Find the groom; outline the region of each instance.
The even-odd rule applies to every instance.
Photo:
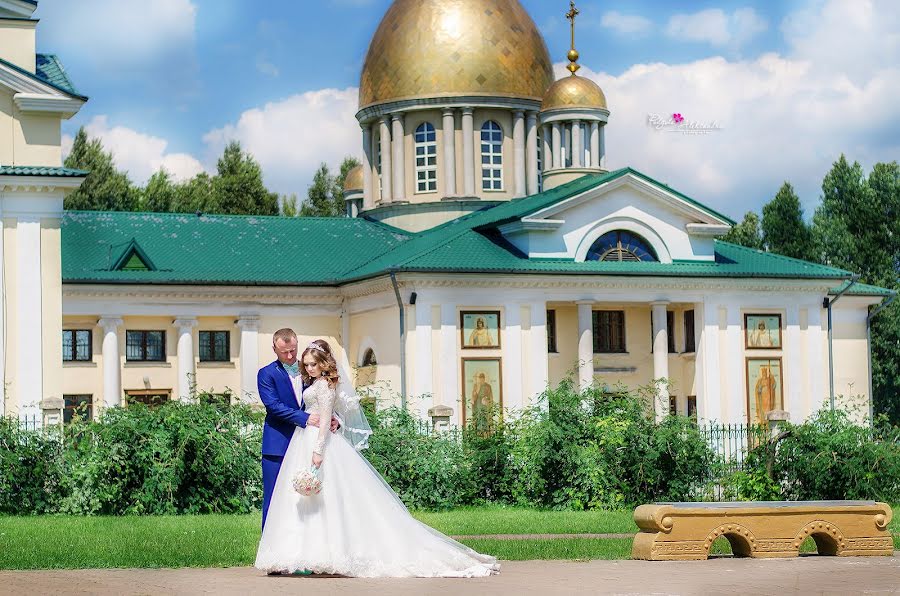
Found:
[[[262,452],[263,500],[263,528],[265,523],[276,480],[295,427],[318,426],[320,422],[318,414],[307,414],[302,399],[302,393],[305,388],[298,368],[302,365],[298,360],[298,341],[295,333],[290,327],[277,330],[273,336],[273,349],[277,357],[275,361],[259,370],[257,378],[259,395],[266,409],[265,423],[263,429]],[[337,420],[333,417],[331,425],[333,432],[337,427]]]

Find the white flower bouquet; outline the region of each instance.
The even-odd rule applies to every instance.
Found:
[[[311,496],[320,492],[322,487],[322,482],[319,476],[319,469],[313,465],[307,470],[301,470],[294,476],[292,484],[296,492],[304,496]]]

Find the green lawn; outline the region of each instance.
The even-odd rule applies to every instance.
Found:
[[[246,515],[103,517],[44,516],[40,517],[0,517],[0,569],[204,567],[246,566],[252,564],[259,536],[260,514]],[[540,511],[518,508],[489,507],[460,509],[446,512],[416,512],[416,517],[445,533],[458,536],[485,534],[520,534],[629,533],[637,531],[628,512],[572,512]],[[495,555],[504,560],[559,559],[626,559],[630,555],[631,539],[572,538],[540,540],[510,540],[462,538],[462,542],[477,550]],[[895,548],[900,549],[900,507],[894,507],[894,518],[890,526],[894,536]],[[730,553],[727,541],[721,539],[713,546],[716,553]]]

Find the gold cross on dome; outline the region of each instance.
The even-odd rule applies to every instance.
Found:
[[[574,0],[570,0],[570,10],[566,13],[566,17],[571,23],[571,48],[574,49],[575,48],[574,39],[574,35],[575,21],[576,17],[580,14],[580,11],[576,8]]]

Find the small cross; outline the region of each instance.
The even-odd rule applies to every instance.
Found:
[[[575,19],[581,12],[576,8],[574,0],[570,0],[570,10],[566,13],[566,17],[571,23],[572,47],[574,50],[574,35]]]

